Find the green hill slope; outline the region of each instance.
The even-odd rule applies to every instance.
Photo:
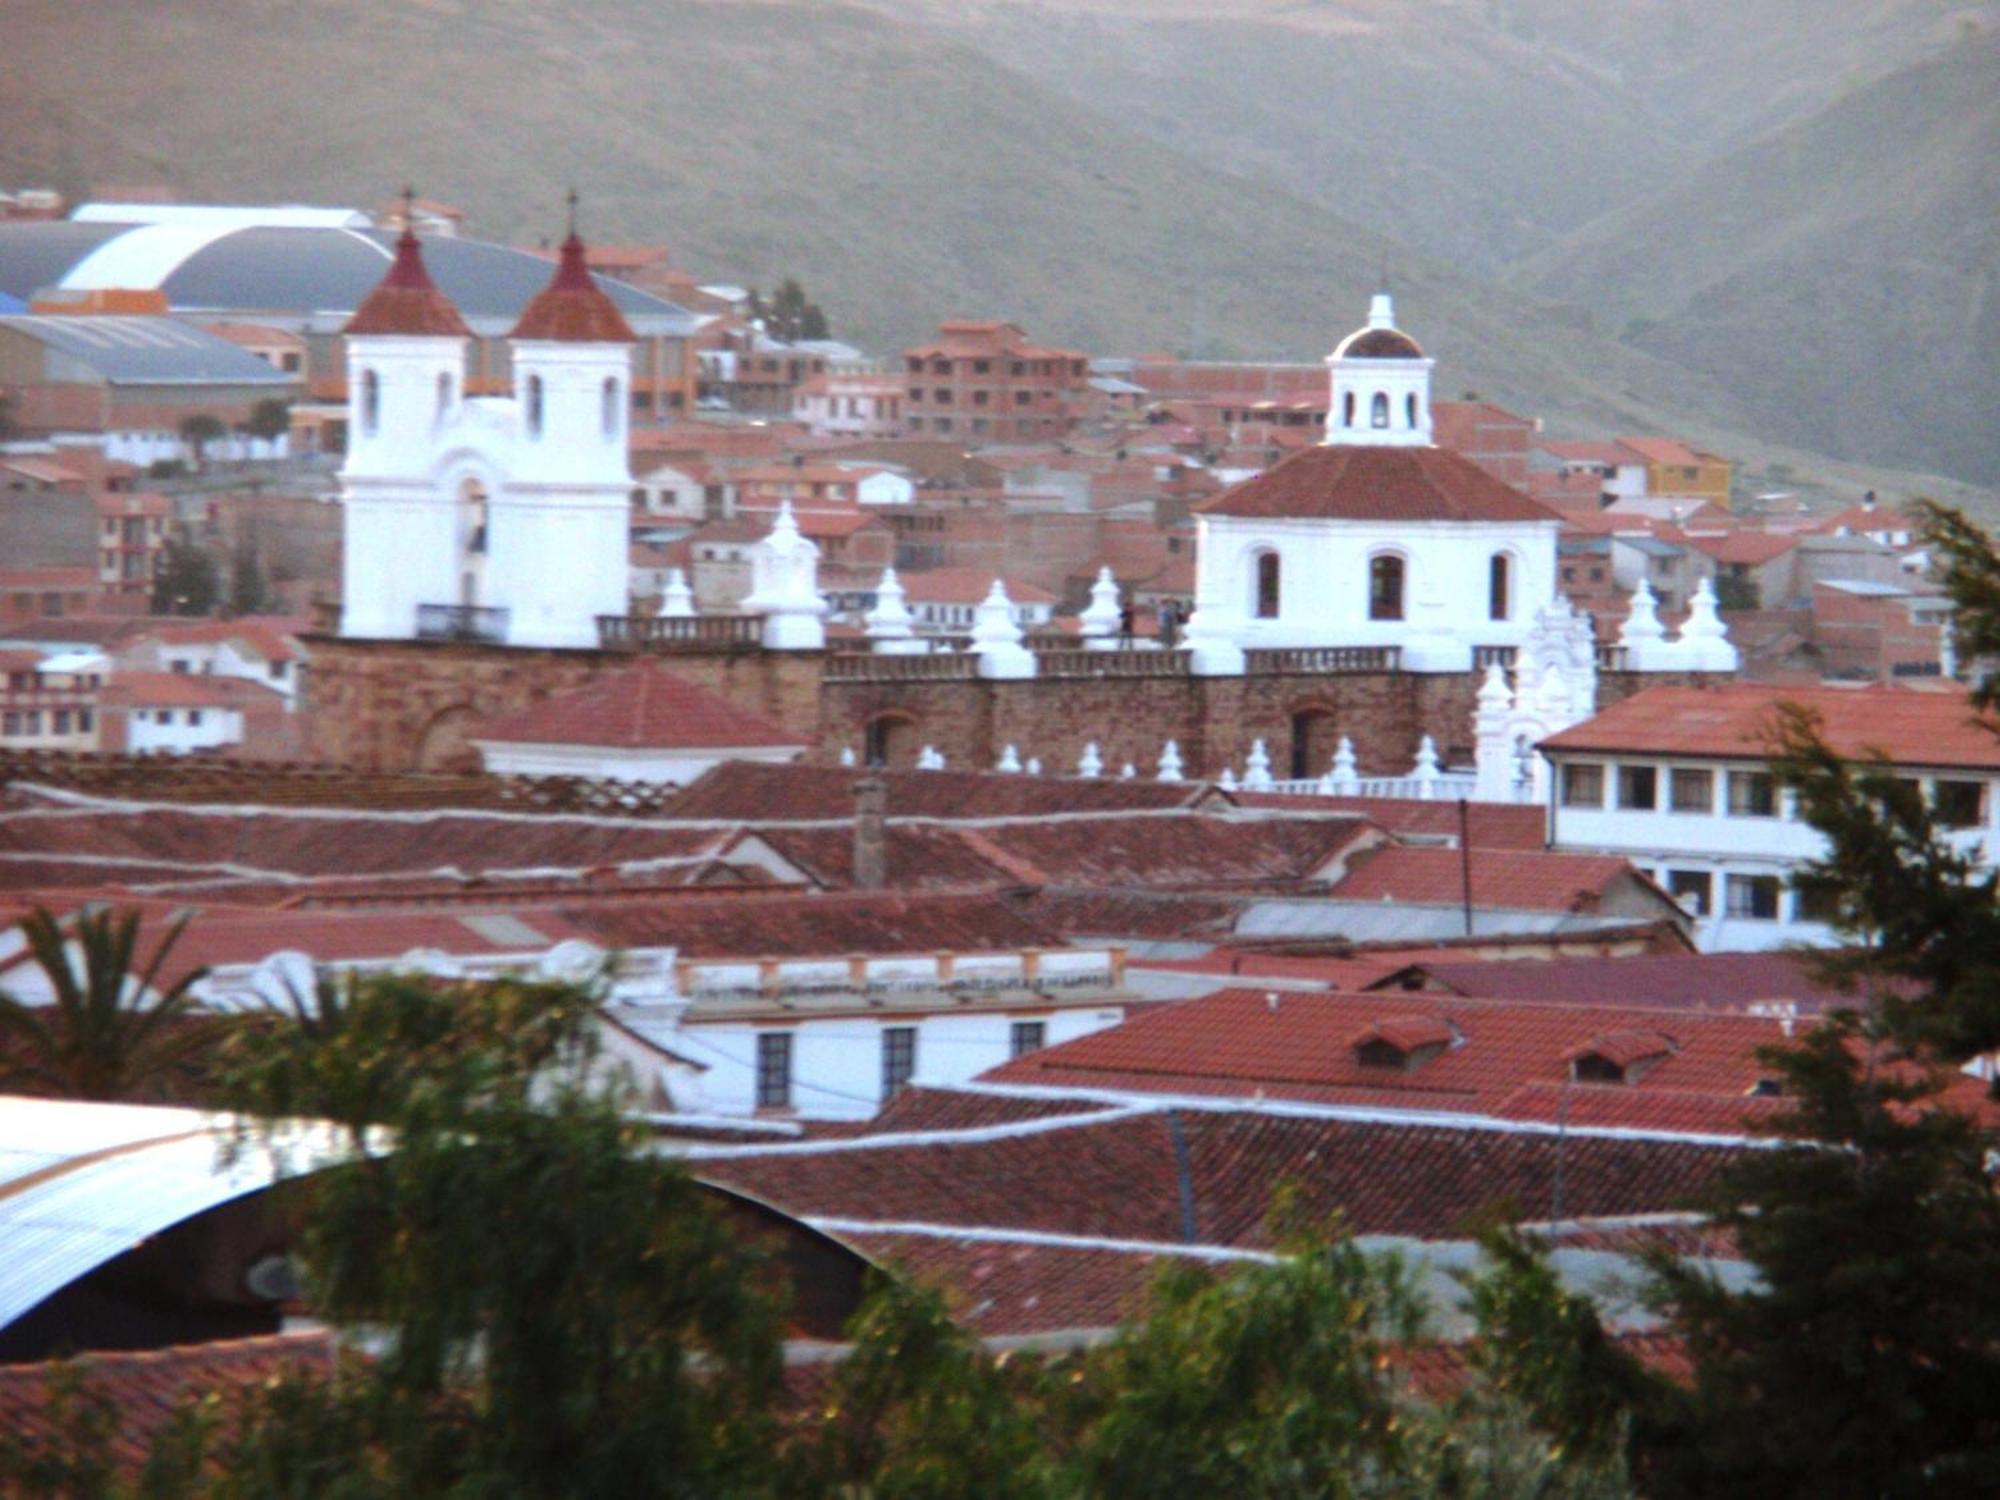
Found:
[[[1582,305],[1635,346],[1707,374],[1736,395],[1752,426],[1779,439],[1837,455],[1932,468],[1991,485],[2000,477],[2000,170],[2000,37],[1981,37],[1862,89],[1806,120],[1738,149],[1655,195],[1592,226],[1562,249],[1523,268],[1532,288]]]

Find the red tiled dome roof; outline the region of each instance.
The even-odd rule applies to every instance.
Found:
[[[485,720],[473,730],[473,739],[512,743],[567,744],[630,749],[710,749],[803,746],[805,739],[763,716],[738,707],[713,692],[655,667],[644,666],[605,676],[577,691],[554,695],[524,709]]]
[[[1320,445],[1295,453],[1267,471],[1195,505],[1199,514],[1356,520],[1550,521],[1556,514],[1453,451],[1439,448],[1350,445]]]
[[[396,252],[390,270],[362,302],[343,330],[344,335],[393,335],[466,338],[472,335],[453,302],[434,284],[424,264],[419,240],[407,228],[396,242]]]
[[[636,342],[636,335],[609,296],[598,285],[587,268],[584,243],[573,231],[562,244],[556,273],[548,284],[528,305],[510,334],[510,338],[567,342]]]
[[[1332,358],[1375,358],[1420,359],[1425,357],[1421,348],[1410,336],[1395,328],[1367,327],[1350,334],[1335,350]]]

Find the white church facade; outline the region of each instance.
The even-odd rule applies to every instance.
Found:
[[[349,450],[344,468],[343,636],[366,639],[469,639],[529,647],[595,647],[598,616],[626,614],[630,475],[627,438],[632,332],[585,268],[582,242],[571,233],[550,284],[527,306],[510,336],[515,389],[509,396],[467,396],[464,381],[469,329],[425,271],[417,238],[405,232],[390,271],[345,328],[350,406]]]

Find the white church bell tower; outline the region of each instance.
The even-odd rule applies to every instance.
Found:
[[[1395,327],[1392,298],[1384,291],[1372,297],[1367,323],[1344,339],[1327,359],[1330,372],[1331,399],[1324,440],[1329,445],[1432,446],[1431,375],[1434,364],[1412,337]]]

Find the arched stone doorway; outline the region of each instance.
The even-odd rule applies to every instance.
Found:
[[[475,716],[469,706],[462,705],[442,710],[428,722],[418,737],[412,763],[414,769],[422,771],[478,771],[481,767],[480,757],[467,736]]]

